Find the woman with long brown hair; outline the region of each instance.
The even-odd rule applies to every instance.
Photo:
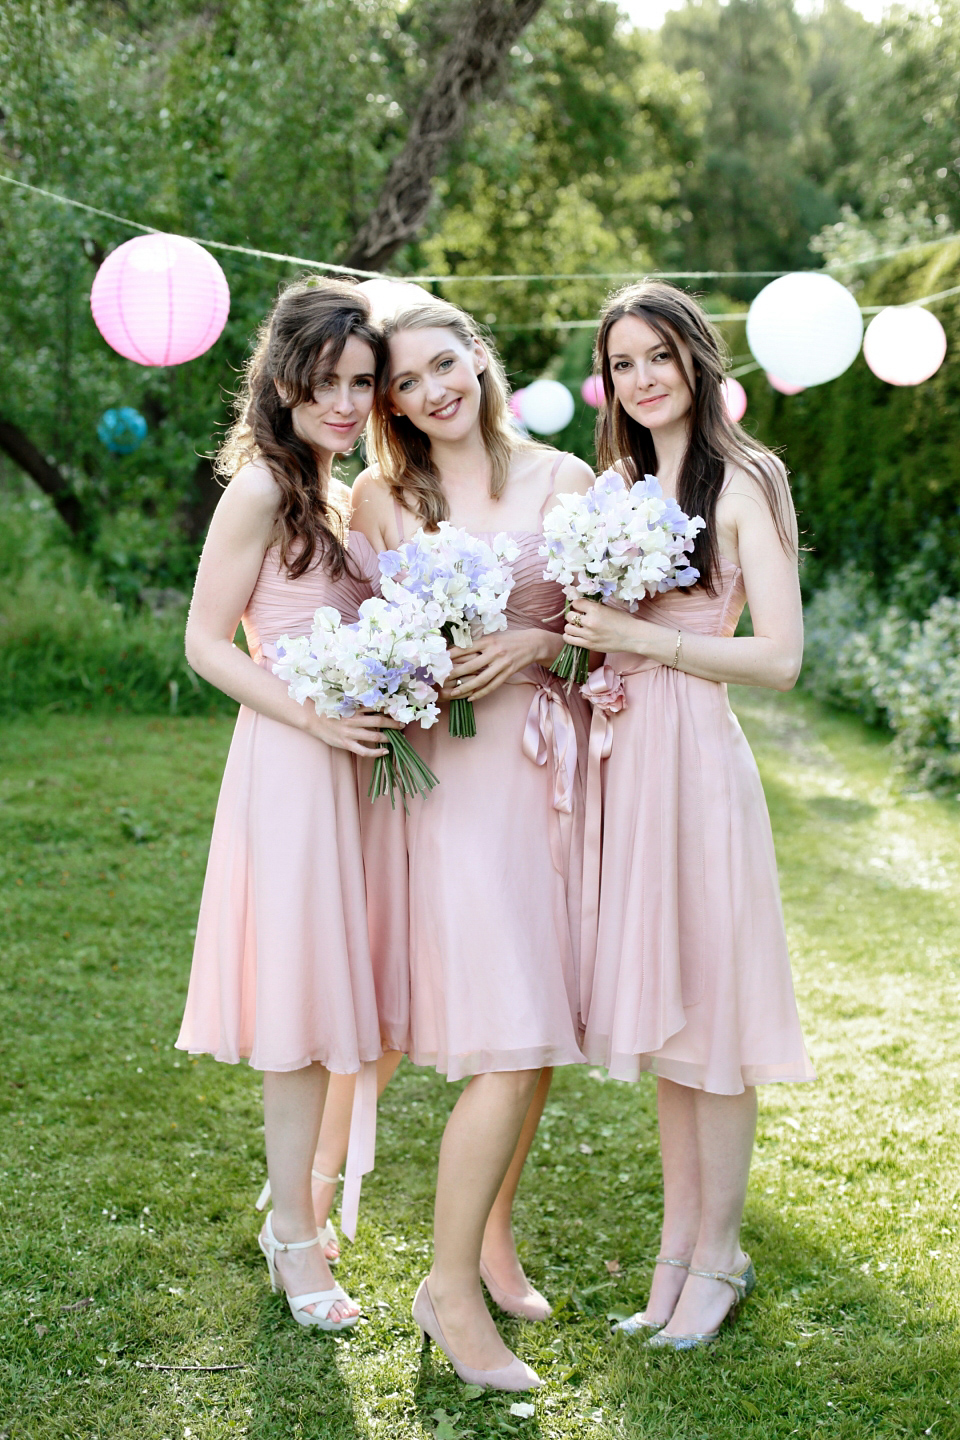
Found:
[[[354,522],[377,550],[389,549],[445,519],[484,538],[507,530],[518,546],[506,631],[480,638],[459,651],[444,694],[475,700],[477,735],[469,740],[449,736],[446,721],[411,737],[441,783],[427,798],[411,806],[407,829],[410,875],[410,1058],[455,1080],[470,1077],[453,1110],[441,1145],[435,1214],[435,1260],[413,1303],[416,1322],[446,1351],[461,1378],[493,1388],[524,1390],[541,1382],[504,1344],[483,1301],[480,1276],[500,1306],[535,1319],[550,1313],[520,1269],[509,1228],[509,1206],[545,1095],[544,1067],[579,1062],[577,963],[582,806],[576,731],[579,720],[548,668],[561,648],[563,597],[559,587],[543,580],[542,517],[559,492],[587,490],[594,476],[583,462],[523,439],[509,421],[505,378],[495,353],[465,313],[441,301],[406,309],[386,325],[391,365],[378,392],[372,429],[378,465],[355,482]]]
[[[349,536],[349,492],[331,474],[334,457],[357,444],[371,409],[386,347],[363,295],[344,282],[311,280],[286,287],[263,326],[240,394],[238,418],[218,458],[226,484],[202,553],[186,634],[186,655],[193,669],[241,704],[217,806],[179,1048],[263,1070],[265,1138],[273,1205],[260,1237],[274,1290],[283,1289],[299,1324],[341,1331],[356,1323],[359,1309],[332,1280],[314,1213],[311,1171],[330,1073],[350,1075],[382,1054],[366,912],[356,759],[382,754],[382,716],[328,719],[295,702],[272,670],[281,636],[307,633],[317,607],[332,604],[349,622],[371,590],[377,560],[360,536]],[[232,644],[242,619],[249,655]]]
[[[628,1333],[649,1332],[651,1345],[684,1349],[708,1343],[754,1282],[753,1267],[739,1245],[755,1125],[757,1083],[813,1079],[794,1000],[768,812],[754,759],[727,699],[727,682],[788,690],[795,682],[803,654],[797,528],[785,471],[776,457],[727,418],[722,393],[724,359],[720,341],[696,301],[672,286],[651,280],[614,294],[601,316],[595,351],[607,401],[597,423],[600,465],[617,467],[631,485],[651,474],[686,513],[706,520],[690,562],[701,572],[694,589],[669,591],[642,602],[637,612],[577,599],[567,620],[566,640],[607,656],[585,687],[594,704],[589,805],[599,807],[602,764],[603,826],[598,929],[584,946],[585,1052],[617,1078],[634,1081],[644,1070],[657,1075],[664,1197],[661,1244],[646,1310],[619,1326]],[[753,634],[736,636],[737,622],[748,600]]]

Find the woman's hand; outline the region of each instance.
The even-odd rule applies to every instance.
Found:
[[[563,637],[566,643],[600,653],[623,651],[638,651],[643,623],[624,610],[578,597],[571,602]]]
[[[315,708],[311,706],[306,718],[305,730],[310,734],[333,748],[346,750],[362,758],[376,758],[387,753],[381,732],[386,729],[402,729],[400,722],[380,714],[359,713],[349,718],[333,718],[316,714]]]
[[[559,636],[547,630],[532,628],[507,630],[480,637],[469,648],[450,648],[454,666],[441,692],[443,700],[462,699],[477,700],[493,692],[518,672],[533,664],[551,665],[559,652],[561,644]]]

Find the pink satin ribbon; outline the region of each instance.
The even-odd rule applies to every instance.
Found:
[[[535,764],[542,766],[550,760],[553,771],[552,823],[550,829],[551,855],[555,870],[566,879],[569,868],[577,761],[577,741],[573,719],[558,681],[554,684],[521,672],[508,683],[531,683],[536,687],[525,724],[522,742],[523,753]]]
[[[583,887],[581,909],[580,983],[580,1010],[582,1024],[587,1021],[595,967],[598,929],[602,840],[602,761],[608,758],[612,750],[613,730],[611,716],[623,710],[627,703],[622,673],[611,665],[605,664],[590,675],[580,691],[591,704],[592,714],[589,741],[585,818]]]
[[[363,1175],[373,1170],[375,1161],[377,1110],[377,1062],[364,1062],[356,1079],[347,1156],[344,1172],[344,1184],[341,1212],[341,1228],[349,1240],[355,1240]]]

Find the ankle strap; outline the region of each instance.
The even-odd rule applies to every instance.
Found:
[[[666,1265],[689,1270],[689,1262],[676,1258],[657,1256],[654,1262],[655,1265]]]
[[[311,1173],[313,1177],[323,1183],[334,1185],[343,1180],[343,1175],[332,1176],[324,1174],[314,1169]]]
[[[273,1250],[284,1252],[311,1248],[320,1244],[321,1238],[319,1230],[313,1238],[299,1242],[281,1242],[275,1238],[272,1222],[272,1211],[267,1214],[264,1224],[267,1240]]]
[[[712,1272],[693,1268],[689,1268],[689,1275],[709,1279],[728,1284],[734,1291],[739,1300],[744,1300],[748,1292],[747,1279],[748,1263],[743,1272],[736,1274],[718,1271]]]

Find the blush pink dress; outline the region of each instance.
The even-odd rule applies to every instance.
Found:
[[[583,818],[583,762],[588,714],[578,695],[569,701],[561,681],[536,664],[476,703],[476,737],[450,738],[447,710],[429,731],[411,727],[406,733],[440,781],[436,790],[412,804],[407,826],[410,878],[409,1052],[414,1064],[434,1067],[452,1080],[487,1071],[508,1071],[583,1062],[579,1046],[578,977]],[[564,597],[558,585],[543,580],[542,532],[511,532],[520,549],[507,613],[508,627],[562,629]],[[553,493],[558,455],[540,517]]]
[[[592,721],[588,786],[589,832],[584,904],[583,999],[586,1055],[621,1080],[634,1080],[645,1070],[684,1085],[731,1096],[761,1082],[813,1080],[796,1007],[782,914],[773,839],[761,782],[751,750],[729,705],[726,685],[685,674],[636,654],[611,654],[587,684],[600,701]],[[642,602],[637,617],[671,629],[732,637],[746,599],[741,570],[723,559],[716,592],[674,590]],[[603,802],[599,905],[596,911],[601,788]]]
[[[361,837],[361,802],[354,756],[241,705],[223,777],[207,865],[185,1012],[177,1047],[234,1063],[246,1058],[257,1070],[290,1071],[318,1061],[338,1073],[352,1073],[381,1054],[375,975],[371,954]],[[348,624],[356,620],[360,603],[371,595],[378,562],[365,538],[352,533],[349,548],[356,574],[332,579],[321,564],[291,580],[275,548],[268,551],[242,620],[251,658],[268,670],[274,662],[278,638],[309,633],[318,606],[333,605]],[[374,935],[397,931],[387,901],[398,885],[376,891]]]

